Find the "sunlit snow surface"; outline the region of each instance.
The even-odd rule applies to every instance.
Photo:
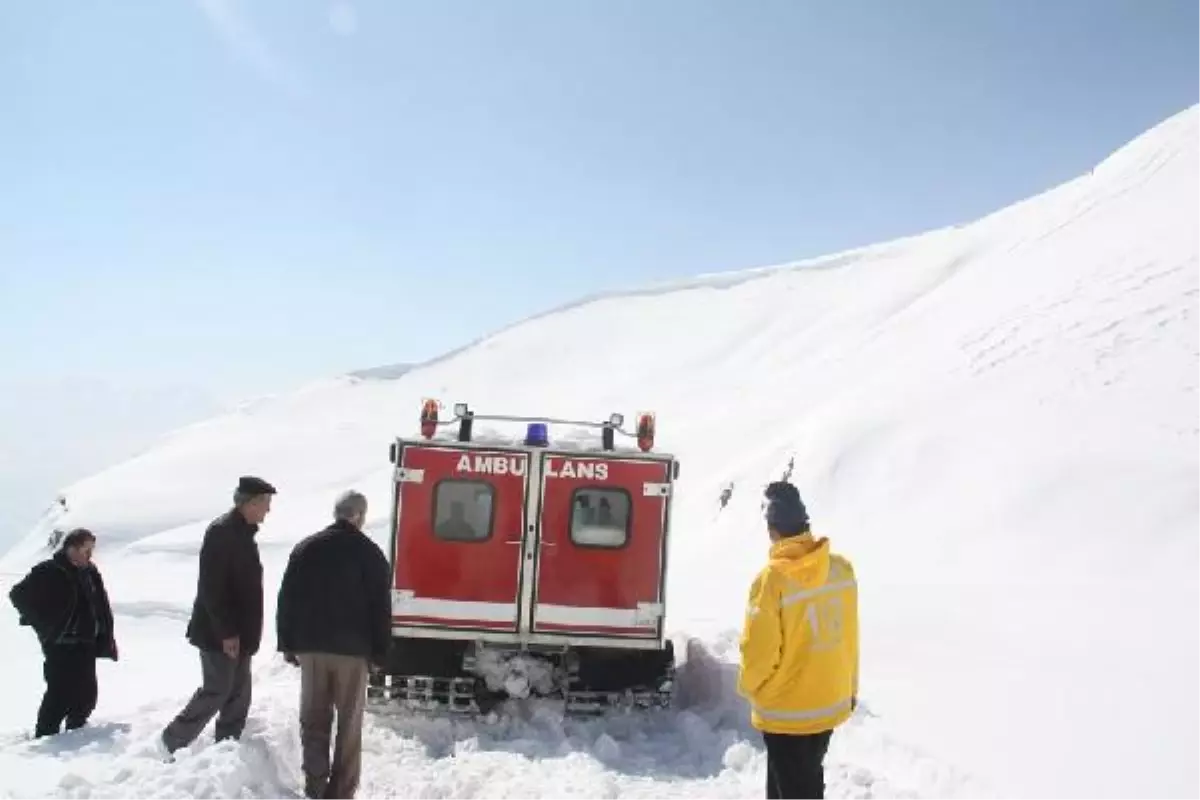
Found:
[[[795,458],[794,476],[818,528],[857,565],[862,603],[862,710],[835,736],[829,759],[830,796],[1195,796],[1198,792],[1198,526],[1200,519],[1197,419],[1198,126],[1195,107],[1156,127],[1077,180],[970,224],[809,262],[597,298],[534,318],[424,366],[336,378],[178,431],[149,452],[65,489],[70,512],[46,518],[0,565],[4,590],[38,558],[51,528],[86,524],[100,535],[98,558],[115,605],[122,661],[100,664],[100,704],[90,729],[38,742],[26,741],[42,690],[40,656],[32,635],[3,604],[0,791],[22,796],[293,796],[299,793],[298,675],[273,653],[274,592],[292,544],[325,524],[336,493],[354,485],[372,498],[370,533],[386,547],[391,437],[414,434],[422,397],[469,403],[478,411],[600,419],[647,409],[658,413],[659,447],[681,460],[669,560],[668,625],[683,654],[680,708],[657,715],[566,722],[542,704],[516,707],[494,721],[369,716],[362,796],[481,797],[510,796],[763,796],[765,756],[730,685],[746,589],[765,556],[760,490]],[[153,740],[200,680],[198,658],[184,639],[200,537],[241,474],[261,474],[281,489],[259,540],[266,571],[268,632],[256,667],[251,726],[241,744],[211,745],[211,729],[172,765],[157,760]],[[735,492],[722,512],[718,495],[732,481]]]
[[[483,721],[400,714],[367,715],[362,797],[742,797],[762,794],[764,761],[758,737],[747,726],[745,709],[731,699],[732,671],[710,655],[702,654],[681,668],[680,678],[689,708],[648,715],[617,714],[598,720],[565,719],[552,702],[515,702]],[[241,744],[213,744],[210,733],[166,764],[153,745],[162,721],[176,711],[172,702],[131,703],[121,720],[98,719],[94,727],[35,743],[18,743],[10,736],[1,760],[7,791],[19,797],[44,793],[75,797],[130,797],[297,796],[300,792],[300,755],[297,713],[298,673],[274,656],[258,668],[254,718]],[[864,711],[838,739],[829,758],[831,793],[854,797],[970,794],[970,783],[943,765],[890,739],[884,725]],[[169,681],[182,690],[187,679]]]

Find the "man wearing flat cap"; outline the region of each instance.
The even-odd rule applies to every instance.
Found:
[[[851,561],[831,552],[829,539],[813,537],[806,509],[794,485],[780,480],[766,487],[766,527],[771,542],[768,563],[752,583],[741,642],[741,661],[737,686],[739,693],[750,701],[752,725],[763,733],[767,754],[766,798],[821,798],[824,793],[824,761],[833,730],[848,720],[857,704],[859,662],[857,588]]]
[[[234,493],[232,509],[209,524],[200,551],[196,597],[186,634],[190,643],[199,649],[203,682],[185,707],[163,731],[162,742],[168,754],[192,743],[215,715],[215,739],[239,739],[246,723],[251,700],[250,661],[260,647],[263,625],[263,571],[255,535],[270,509],[275,488],[260,477],[241,477]]]

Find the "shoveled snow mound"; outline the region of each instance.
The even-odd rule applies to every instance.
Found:
[[[70,739],[6,749],[0,787],[50,779],[51,792],[276,793],[295,785],[294,676],[260,657],[254,733],[241,749],[203,748],[195,756],[208,772],[149,764],[139,751],[193,689],[199,670],[182,634],[195,582],[195,555],[204,524],[223,509],[237,475],[258,472],[280,487],[275,509],[261,533],[270,620],[280,573],[292,543],[324,523],[337,491],[356,485],[370,494],[373,535],[386,545],[389,438],[413,433],[422,396],[469,402],[479,411],[598,418],[649,408],[658,412],[660,442],[682,459],[670,563],[669,627],[699,636],[723,659],[741,618],[747,584],[764,557],[760,488],[795,460],[794,477],[821,532],[855,560],[862,586],[863,702],[873,713],[834,737],[834,794],[954,794],[964,773],[1008,796],[1192,796],[1200,792],[1195,754],[1200,748],[1198,529],[1200,510],[1197,422],[1198,112],[1194,107],[1162,123],[1075,181],[971,224],[808,262],[601,298],[535,318],[389,381],[339,378],[178,431],[154,450],[66,489],[70,512],[37,528],[0,568],[19,575],[38,554],[49,525],[86,524],[101,534],[99,557],[120,616],[122,663],[104,666],[99,718],[133,725],[89,747],[115,754],[114,766],[40,750],[73,747]],[[437,795],[545,794],[565,787],[594,795],[762,793],[762,749],[724,688],[716,693],[724,721],[683,710],[638,727],[612,721],[557,729],[540,715],[506,738],[487,726],[443,726],[411,720],[370,723],[366,776],[371,792]],[[1,724],[15,732],[30,725],[40,688],[40,664],[28,632],[8,623]],[[640,771],[640,749],[665,754],[657,783]],[[734,494],[722,512],[717,497],[732,482]]]

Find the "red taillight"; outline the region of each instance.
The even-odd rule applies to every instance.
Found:
[[[653,448],[655,433],[655,414],[648,412],[639,414],[637,426],[637,440],[639,449],[644,452],[647,452]]]
[[[421,435],[427,439],[431,439],[436,432],[438,421],[438,401],[431,399],[425,399],[423,403],[420,419],[420,425]]]

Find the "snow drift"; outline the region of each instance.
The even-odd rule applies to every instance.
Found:
[[[7,618],[3,725],[12,733],[0,756],[1,785],[13,792],[75,796],[290,794],[299,782],[295,675],[274,656],[271,631],[258,662],[254,728],[240,747],[203,740],[173,766],[152,760],[151,741],[199,678],[194,655],[183,638],[200,534],[241,474],[261,473],[281,489],[261,536],[269,607],[291,544],[324,523],[338,491],[356,485],[373,498],[371,532],[386,543],[389,439],[413,432],[422,396],[469,402],[479,411],[603,418],[614,411],[656,410],[660,446],[682,459],[671,554],[669,626],[706,642],[691,648],[682,708],[645,720],[564,721],[541,708],[489,723],[374,717],[368,724],[364,793],[374,795],[761,796],[763,752],[728,684],[747,583],[765,554],[759,494],[790,462],[818,529],[857,563],[863,610],[863,711],[834,741],[829,793],[842,796],[979,794],[1058,796],[1195,795],[1200,789],[1195,754],[1200,747],[1197,540],[1200,506],[1197,422],[1198,109],[1194,107],[1157,126],[1078,179],[967,225],[820,259],[598,298],[542,315],[389,380],[335,379],[178,431],[152,450],[66,489],[70,512],[45,520],[0,566],[14,576],[38,557],[50,526],[85,524],[100,533],[99,559],[115,602],[123,661],[103,668],[96,728],[38,743],[22,743],[40,693],[40,668],[33,638]],[[719,512],[718,495],[732,481],[732,501]]]

